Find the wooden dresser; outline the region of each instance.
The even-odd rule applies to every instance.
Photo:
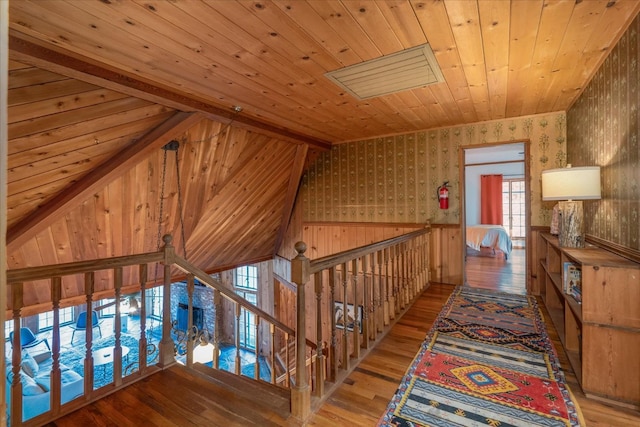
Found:
[[[559,248],[557,237],[544,233],[539,233],[538,254],[544,275],[540,284],[542,297],[580,384],[587,397],[603,400],[640,410],[640,265],[596,246],[588,245],[585,249]],[[572,286],[574,290],[579,283],[581,290],[577,296],[581,303],[569,294]],[[581,270],[580,279],[576,280],[572,270]]]

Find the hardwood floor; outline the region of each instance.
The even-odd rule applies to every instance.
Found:
[[[69,415],[49,425],[61,427],[81,425],[114,426],[145,426],[194,425],[203,426],[274,425],[289,426],[298,424],[292,417],[286,418],[280,414],[272,413],[259,405],[248,406],[240,401],[242,397],[209,384],[202,385],[196,377],[187,379],[193,384],[188,388],[181,384],[183,375],[172,368]],[[325,400],[306,425],[331,427],[352,426],[375,426],[422,343],[429,329],[454,287],[450,285],[432,284],[416,301],[381,341],[337,388]],[[629,427],[640,425],[640,412],[624,409],[585,398],[578,385],[574,374],[563,351],[555,330],[547,320],[548,330],[558,354],[569,385],[580,406],[588,426]],[[548,314],[540,301],[544,316],[548,321]],[[232,408],[240,411],[233,413]]]
[[[498,290],[515,294],[526,294],[526,252],[524,248],[518,249],[513,249],[508,260],[505,260],[502,254],[493,255],[490,249],[486,248],[482,248],[480,252],[468,250],[466,260],[466,284],[473,287]]]

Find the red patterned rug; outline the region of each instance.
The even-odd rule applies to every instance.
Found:
[[[565,382],[555,351],[547,334],[537,303],[533,297],[514,295],[458,286],[454,291],[438,317],[384,414],[379,421],[378,426],[490,426],[498,427],[517,426],[584,426],[580,412]]]

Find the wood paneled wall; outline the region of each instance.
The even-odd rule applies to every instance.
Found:
[[[464,266],[462,246],[463,244],[461,228],[459,225],[449,225],[437,224],[432,226],[430,241],[430,281],[435,282],[460,285],[463,284],[463,270]]]

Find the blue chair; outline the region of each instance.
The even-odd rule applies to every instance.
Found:
[[[76,320],[76,324],[71,326],[73,330],[71,341],[71,345],[73,343],[76,331],[81,330],[87,330],[87,312],[81,312]],[[100,337],[102,337],[102,334],[100,325],[102,322],[98,317],[97,313],[94,311],[91,312],[92,325],[92,329],[97,328],[99,329]]]
[[[46,338],[42,339],[37,338],[30,329],[26,327],[20,328],[20,333],[21,349],[33,348],[42,343],[45,343],[50,352],[51,348]],[[12,330],[9,335],[10,342],[13,347],[14,333]]]

